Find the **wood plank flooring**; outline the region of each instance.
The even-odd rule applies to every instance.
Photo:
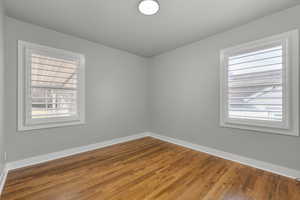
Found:
[[[300,183],[291,179],[229,161],[158,140],[153,138],[145,138],[100,149],[30,167],[9,172],[1,200],[107,200],[188,200],[300,200]]]

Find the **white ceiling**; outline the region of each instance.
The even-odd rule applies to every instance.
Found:
[[[154,16],[143,16],[137,11],[137,7],[139,0],[5,0],[6,10],[8,16],[45,27],[100,43],[105,45],[124,50],[143,56],[153,56],[228,29],[280,10],[300,4],[300,0],[159,0],[161,7],[160,12]]]

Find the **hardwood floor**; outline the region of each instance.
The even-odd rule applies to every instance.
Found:
[[[172,144],[148,137],[141,139],[57,160],[34,166],[16,170],[9,173],[1,200],[86,200],[150,200],[154,199],[165,200],[261,200],[300,200],[300,183],[294,180],[267,172],[249,167]]]

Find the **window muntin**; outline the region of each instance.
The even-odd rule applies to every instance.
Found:
[[[39,45],[21,41],[19,41],[19,77],[21,80],[19,84],[19,130],[53,127],[67,125],[84,123],[84,56],[83,55]]]

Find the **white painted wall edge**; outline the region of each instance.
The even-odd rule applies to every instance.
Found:
[[[212,148],[195,144],[178,139],[173,138],[153,133],[148,133],[148,135],[157,139],[175,144],[188,148],[198,151],[202,152],[218,157],[228,160],[236,162],[252,167],[270,172],[287,177],[291,178],[296,179],[300,178],[300,171],[277,165],[262,161],[257,160],[250,158],[234,154],[226,152]]]
[[[198,151],[206,153],[211,155],[243,164],[249,166],[267,171],[284,176],[295,179],[300,178],[300,171],[261,161],[226,152],[212,148],[199,145],[188,142],[182,140],[169,137],[149,132],[143,133],[115,139],[85,146],[78,147],[61,151],[38,156],[16,161],[6,163],[4,171],[1,177],[0,188],[0,195],[4,185],[8,171],[20,168],[38,164],[57,159],[81,153],[105,147],[125,142],[142,138],[149,136],[160,140],[175,144]]]

